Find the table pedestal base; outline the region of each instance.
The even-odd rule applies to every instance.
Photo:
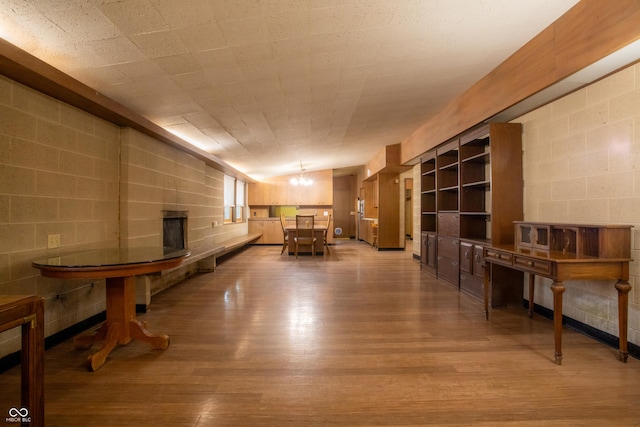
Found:
[[[139,322],[135,316],[135,277],[107,278],[106,290],[107,304],[107,321],[93,334],[76,336],[73,341],[75,347],[79,349],[88,349],[96,342],[103,341],[103,345],[98,351],[87,358],[87,368],[91,371],[97,371],[105,362],[107,357],[117,345],[125,345],[134,339],[148,343],[155,349],[167,349],[169,345],[169,337],[165,335],[153,335],[147,329],[146,322]]]

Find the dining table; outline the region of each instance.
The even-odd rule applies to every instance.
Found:
[[[139,247],[135,248],[113,248],[85,250],[48,256],[32,262],[33,267],[39,269],[43,276],[62,279],[106,279],[106,320],[95,333],[83,334],[75,337],[73,341],[75,347],[79,349],[89,349],[95,342],[102,341],[104,345],[97,351],[87,357],[87,368],[91,371],[97,371],[105,362],[107,357],[117,345],[125,345],[135,339],[149,344],[156,349],[167,349],[169,345],[169,336],[162,334],[153,334],[148,331],[146,322],[139,321],[136,316],[135,301],[135,290],[136,276],[153,273],[179,266],[189,254],[189,250],[158,247]]]
[[[324,254],[324,234],[327,229],[326,224],[314,224],[314,236],[316,239],[315,246],[315,250],[316,254]],[[295,254],[295,243],[294,239],[296,235],[296,231],[297,229],[295,225],[289,225],[285,227],[288,235],[288,248],[289,254]],[[310,246],[306,245],[307,246],[300,246],[299,254],[311,254]]]

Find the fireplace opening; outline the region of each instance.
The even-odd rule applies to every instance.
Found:
[[[167,253],[178,250],[182,250],[187,248],[187,218],[188,216],[186,211],[163,211],[163,248],[165,253]]]

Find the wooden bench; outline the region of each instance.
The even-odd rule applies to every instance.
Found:
[[[215,271],[217,258],[236,250],[257,240],[262,236],[262,232],[249,232],[249,233],[234,237],[215,243],[201,246],[190,250],[190,255],[184,259],[181,265],[175,268],[162,271],[161,273],[142,275],[136,277],[137,284],[136,289],[136,310],[141,313],[148,311],[151,300],[151,295],[157,293],[174,285],[190,275],[194,270],[192,266],[195,265],[195,272],[210,272]]]
[[[216,259],[224,255],[241,248],[257,240],[261,237],[262,233],[258,232],[253,232],[227,239],[209,246],[205,245],[190,251],[192,253],[187,257],[183,263],[197,263],[197,270],[200,272],[207,272],[214,271],[216,267]]]

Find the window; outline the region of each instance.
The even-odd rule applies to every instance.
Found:
[[[245,183],[232,177],[225,175],[224,178],[224,223],[235,223],[243,222],[245,218]]]
[[[235,190],[236,188],[235,207],[235,222],[243,222],[244,218],[245,194],[245,183],[236,179],[236,185]]]

